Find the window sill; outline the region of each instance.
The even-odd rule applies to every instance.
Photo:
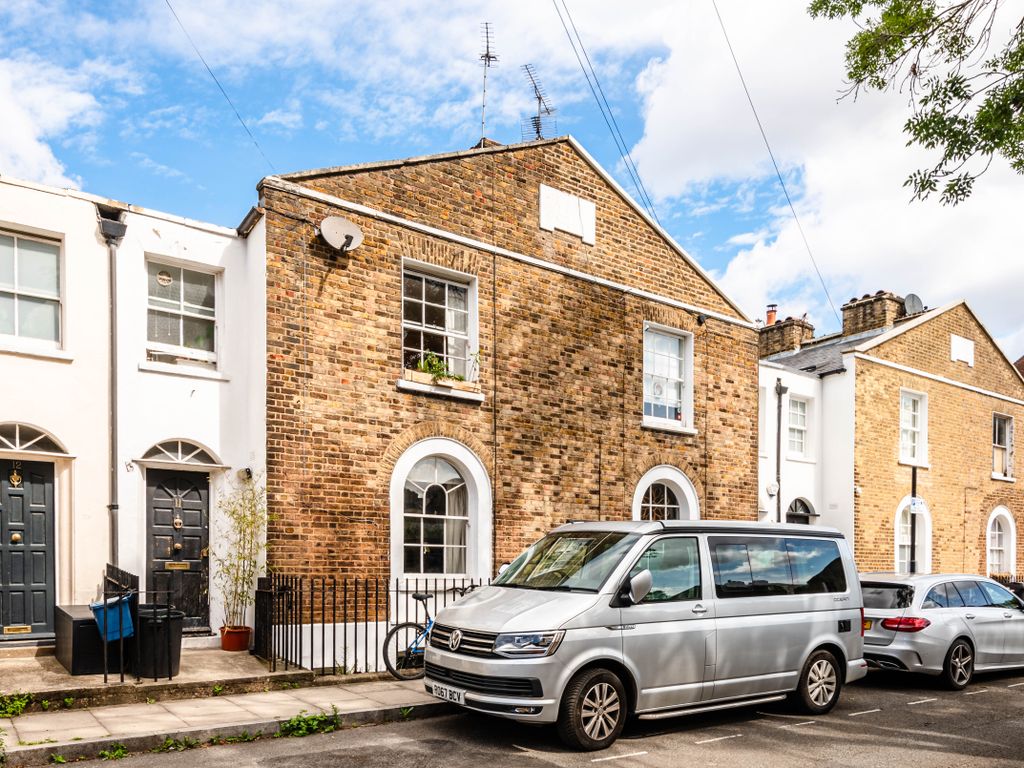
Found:
[[[442,381],[435,383],[428,383],[401,378],[396,383],[396,388],[402,391],[432,395],[471,402],[480,403],[484,402],[485,396],[480,390],[478,386],[465,382],[456,382],[446,383]],[[453,386],[456,384],[462,385],[459,387]]]
[[[55,348],[47,348],[27,346],[23,346],[6,342],[0,342],[0,354],[9,354],[17,356],[27,357],[69,363],[73,361],[73,356],[68,352],[64,350]]]
[[[218,371],[189,366],[145,361],[138,364],[138,371],[151,372],[172,375],[189,378],[195,378],[226,382],[231,381],[229,377]]]
[[[1015,483],[1015,477],[1011,476],[992,473],[991,478],[992,480],[1004,482]]]
[[[788,455],[786,458],[787,461],[791,462],[807,464],[816,464],[818,460],[806,456],[798,455]]]
[[[642,424],[642,428],[656,431],[668,432],[690,436],[694,436],[699,433],[696,429],[684,426],[676,422],[666,420],[664,421],[652,419],[648,417],[644,417]]]
[[[930,470],[930,464],[926,462],[921,462],[903,459],[902,458],[898,460],[898,464],[904,466],[912,467],[916,467],[922,469]]]

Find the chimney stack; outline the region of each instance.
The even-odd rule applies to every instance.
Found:
[[[767,305],[766,320],[766,326],[771,326],[775,324],[777,317],[777,304],[772,303]]]
[[[767,317],[774,321],[759,330],[759,357],[764,358],[784,352],[798,350],[804,342],[813,338],[815,328],[803,318],[798,319],[790,317],[780,321],[776,319],[776,309],[769,308]]]
[[[896,321],[906,315],[904,298],[889,292],[880,290],[873,294],[866,294],[859,299],[853,298],[841,307],[843,319],[843,335],[848,336],[879,328],[892,327]]]

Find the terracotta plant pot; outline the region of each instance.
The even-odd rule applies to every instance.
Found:
[[[238,627],[227,627],[223,626],[220,628],[221,636],[221,644],[222,650],[229,651],[247,651],[249,648],[251,628],[246,626]]]

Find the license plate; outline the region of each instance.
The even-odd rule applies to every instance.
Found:
[[[434,696],[446,701],[461,705],[465,705],[465,691],[435,682],[431,682],[432,692]]]
[[[863,622],[863,627],[864,631],[870,631],[874,622],[870,619],[865,619]]]

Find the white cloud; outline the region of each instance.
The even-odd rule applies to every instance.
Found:
[[[276,109],[268,112],[254,122],[256,126],[273,127],[289,131],[300,129],[303,125],[303,117],[301,112],[296,106],[289,109]]]
[[[854,296],[880,289],[918,293],[931,307],[965,297],[996,337],[1017,348],[1006,349],[1011,357],[1024,353],[1024,303],[1015,300],[1009,287],[1024,285],[1024,268],[1017,222],[1024,203],[1024,181],[997,161],[967,202],[951,209],[934,200],[911,203],[903,182],[910,170],[927,164],[928,155],[906,147],[901,127],[908,113],[905,95],[873,94],[836,102],[843,85],[843,45],[853,30],[851,24],[810,20],[803,0],[767,3],[746,1],[719,3],[754,101],[787,181],[799,170],[799,184],[790,187],[805,232],[837,306]],[[668,32],[671,55],[650,64],[636,82],[645,100],[645,135],[633,152],[649,189],[662,199],[683,200],[711,184],[736,183],[771,182],[774,173],[710,4],[680,5]],[[820,329],[837,327],[788,207],[773,214],[769,232],[751,236],[741,224],[731,242],[742,247],[719,276],[725,290],[753,316],[760,317],[767,301],[779,301],[781,314],[798,316],[806,312]]]
[[[185,182],[191,183],[191,179],[187,174],[180,170],[154,160],[144,153],[138,152],[132,152],[130,156],[134,159],[140,167],[156,175],[166,178],[178,180]]]

